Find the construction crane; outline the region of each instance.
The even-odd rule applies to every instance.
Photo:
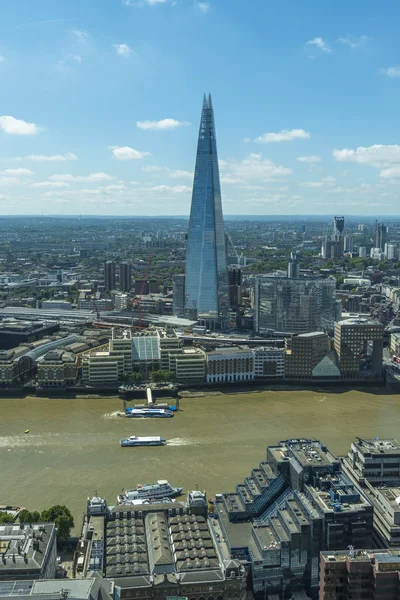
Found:
[[[227,235],[228,241],[229,241],[232,248],[237,261],[237,264],[239,267],[243,259],[243,252],[240,256],[238,253],[234,245],[231,237],[229,233],[227,233]]]
[[[142,310],[141,299],[144,294],[145,290],[146,280],[148,276],[152,255],[153,254],[149,253],[147,260],[144,276],[143,277],[140,294],[141,295],[136,297],[136,302],[138,309],[138,326],[142,328]]]

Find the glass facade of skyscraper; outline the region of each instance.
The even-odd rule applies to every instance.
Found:
[[[268,276],[256,276],[254,294],[254,328],[258,333],[265,334],[272,331],[295,334],[321,330],[332,331],[334,326],[336,311],[336,301],[335,296],[336,284],[335,279],[317,279],[299,278],[293,279]]]
[[[185,308],[187,313],[196,311],[199,317],[208,320],[213,320],[224,328],[229,320],[228,274],[227,269],[226,248],[222,208],[219,172],[214,117],[211,96],[204,97],[199,133],[193,188],[191,210],[187,243],[185,289]]]

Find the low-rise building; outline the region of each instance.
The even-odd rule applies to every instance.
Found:
[[[220,348],[206,353],[207,372],[206,379],[207,383],[234,382],[254,380],[254,355],[252,350],[247,347],[228,347],[226,348]]]
[[[94,498],[95,506],[89,500],[87,517],[80,545],[82,553],[79,559],[84,577],[91,572],[113,583],[114,597],[123,600],[130,598],[141,600],[155,600],[178,597],[196,600],[246,600],[246,571],[240,562],[222,553],[220,545],[210,526],[210,521],[207,517],[207,501],[205,495],[197,490],[189,493],[188,503],[182,501],[120,506],[109,509],[99,498]]]
[[[61,580],[60,579],[32,580],[16,581],[12,580],[6,581],[0,581],[0,597],[4,600],[62,600],[68,598],[75,600],[113,600],[110,591],[112,586],[111,582],[95,577],[90,578]]]
[[[45,354],[37,363],[37,380],[39,385],[43,387],[63,387],[75,384],[77,377],[77,360],[75,355],[62,349],[55,349]]]
[[[0,580],[10,580],[41,579],[54,578],[56,573],[56,529],[54,523],[39,523],[35,524],[0,524],[0,549],[2,556],[0,564]]]

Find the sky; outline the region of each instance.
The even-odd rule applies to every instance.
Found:
[[[400,3],[395,0],[185,0],[4,0],[0,4],[0,215],[12,214],[169,215],[189,215],[197,139],[203,94],[211,93],[214,105],[224,214],[255,215],[400,215],[400,37],[398,33]]]

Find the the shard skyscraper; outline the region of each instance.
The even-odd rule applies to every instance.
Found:
[[[209,322],[209,327],[216,326],[226,328],[229,318],[228,274],[220,184],[214,117],[211,96],[204,96],[199,132],[187,245],[185,288],[185,306],[187,315],[195,309],[200,320]]]

